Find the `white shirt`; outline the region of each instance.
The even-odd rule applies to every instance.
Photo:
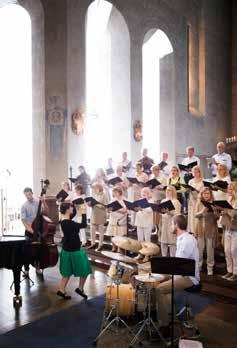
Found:
[[[136,212],[135,222],[135,226],[143,228],[153,227],[153,211],[151,207],[148,207]],[[148,201],[151,202],[151,201],[152,200]]]
[[[192,282],[195,286],[196,285],[200,282],[199,261],[199,252],[196,239],[193,235],[187,232],[184,233],[177,237],[176,253],[176,257],[192,259],[195,260],[195,276],[190,276],[189,278]]]
[[[218,153],[212,156],[212,158],[216,161],[214,162],[218,163],[226,165],[227,169],[230,171],[232,167],[232,159],[230,155],[224,152],[220,154]],[[216,164],[212,164],[211,167],[211,169],[212,175],[216,175],[217,170],[216,168]]]
[[[191,157],[187,157],[183,159],[182,164],[187,166],[188,165],[191,163],[196,162],[197,162],[198,167],[200,164],[200,159],[196,156],[195,155]]]
[[[161,174],[165,176],[167,178],[169,177],[171,170],[172,166],[171,163],[168,162],[166,166],[161,170],[160,169]]]

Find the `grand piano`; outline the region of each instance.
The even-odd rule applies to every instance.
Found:
[[[20,284],[21,270],[23,265],[26,260],[27,256],[26,251],[26,246],[27,244],[24,237],[20,237],[0,236],[0,268],[6,268],[12,270],[13,274],[14,288],[15,297],[14,295],[13,302],[14,306],[20,306],[22,303],[22,298],[20,294]]]

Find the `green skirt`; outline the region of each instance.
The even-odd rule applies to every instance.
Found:
[[[86,277],[93,272],[92,271],[91,265],[83,248],[80,248],[80,250],[74,251],[65,251],[63,248],[60,255],[60,271],[61,275],[65,277],[69,277],[73,275],[77,277]]]

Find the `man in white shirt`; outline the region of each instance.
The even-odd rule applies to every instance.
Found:
[[[223,142],[219,142],[218,144],[217,142],[217,154],[213,155],[210,163],[210,158],[209,161],[208,167],[210,168],[212,175],[212,176],[216,176],[217,170],[217,164],[223,164],[227,166],[228,171],[230,171],[232,167],[232,161],[231,156],[227,153],[225,151],[225,145]]]
[[[178,275],[174,276],[174,290],[183,290],[199,284],[200,280],[199,263],[199,253],[198,249],[197,242],[194,236],[187,231],[187,220],[185,216],[181,214],[174,216],[173,220],[174,232],[177,236],[177,245],[175,257],[186,258],[190,259],[195,260],[195,276],[184,276]],[[159,284],[156,290],[157,308],[157,313],[159,318],[162,322],[162,326],[168,325],[170,321],[169,314],[171,311],[171,301],[170,297],[172,286],[172,281],[173,280],[169,279]]]
[[[182,162],[183,165],[187,165],[194,162],[197,162],[197,165],[200,165],[200,160],[197,156],[196,157],[194,153],[195,151],[194,147],[190,146],[189,145],[186,149],[187,157],[184,158]]]

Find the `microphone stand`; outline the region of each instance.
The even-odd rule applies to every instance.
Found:
[[[71,165],[69,168],[70,176],[71,179],[72,177],[72,175],[73,169]],[[70,179],[70,188],[72,192],[72,182]]]

